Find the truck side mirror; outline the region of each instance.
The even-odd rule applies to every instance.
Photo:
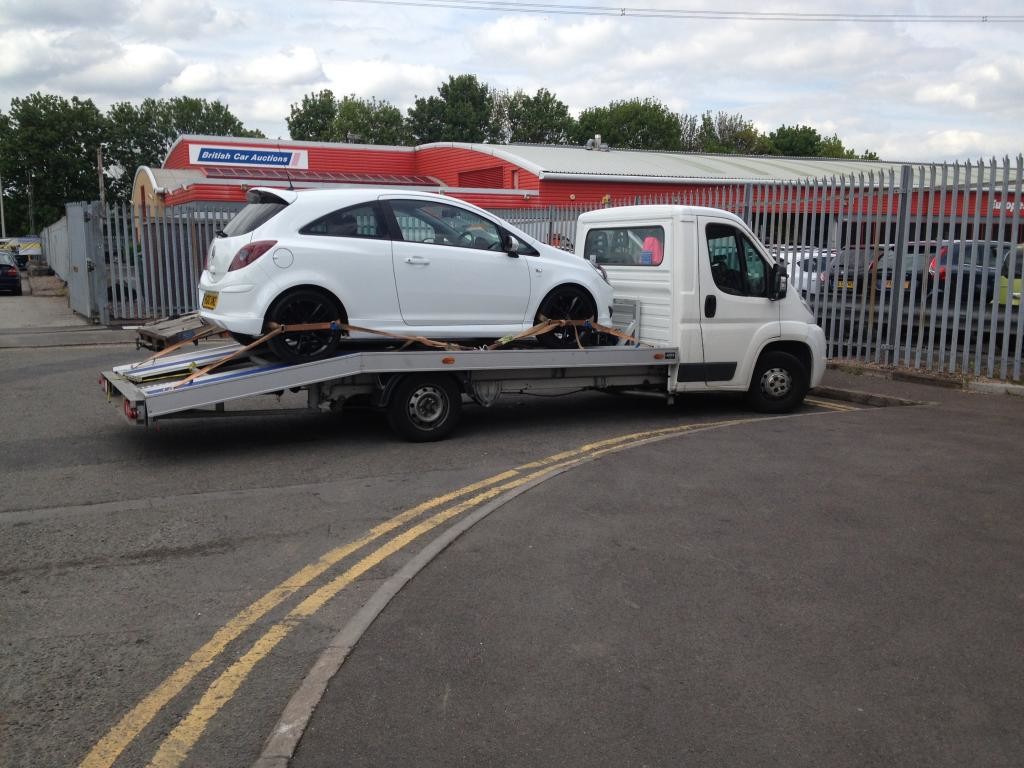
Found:
[[[786,295],[788,286],[788,273],[783,263],[777,263],[772,266],[770,273],[770,280],[769,299],[774,301],[783,299]]]
[[[518,258],[519,254],[518,252],[520,244],[517,238],[510,234],[504,234],[504,252],[511,257]]]

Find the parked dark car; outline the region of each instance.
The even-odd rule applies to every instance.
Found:
[[[917,242],[907,243],[906,251],[902,260],[903,273],[902,278],[902,288],[904,301],[910,296],[912,291],[919,297],[924,294],[927,283],[927,269],[935,243]],[[878,260],[869,264],[868,269],[875,271],[875,291],[880,294],[893,290],[899,292],[901,288],[894,272],[897,259],[897,252],[894,246],[887,246],[884,252]]]
[[[870,246],[841,249],[829,267],[828,282],[828,292],[830,296],[834,291],[836,296],[848,296],[852,298],[870,296],[867,283],[875,260],[879,255],[892,248],[892,246],[883,246],[877,247]]]
[[[950,307],[954,304],[957,291],[963,308],[971,297],[973,276],[973,301],[975,305],[984,298],[985,303],[992,302],[1005,253],[1010,249],[1010,244],[993,241],[956,240],[940,242],[928,265],[927,289],[929,297],[934,292],[941,299],[948,291]]]
[[[8,252],[0,252],[0,291],[20,295],[22,294],[22,286],[20,273],[14,256]]]

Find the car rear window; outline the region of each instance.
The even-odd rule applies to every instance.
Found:
[[[250,233],[287,207],[286,203],[279,202],[259,202],[246,205],[222,230],[225,236],[231,237]]]

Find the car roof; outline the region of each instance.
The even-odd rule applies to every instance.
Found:
[[[451,202],[474,207],[462,200],[435,193],[409,189],[398,189],[391,187],[373,187],[327,188],[293,190],[268,187],[256,187],[249,191],[251,196],[273,196],[288,204],[301,201],[316,200],[317,206],[326,201],[333,201],[340,205],[376,200],[382,197],[391,198],[397,197],[436,200],[440,202]]]

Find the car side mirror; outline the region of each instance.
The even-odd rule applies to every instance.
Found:
[[[788,273],[783,264],[777,263],[772,266],[770,273],[770,282],[769,299],[774,301],[783,299],[786,295],[788,287]]]
[[[517,238],[510,234],[506,234],[504,237],[504,247],[503,249],[508,256],[518,258],[519,256],[518,250],[520,246],[520,243]]]

